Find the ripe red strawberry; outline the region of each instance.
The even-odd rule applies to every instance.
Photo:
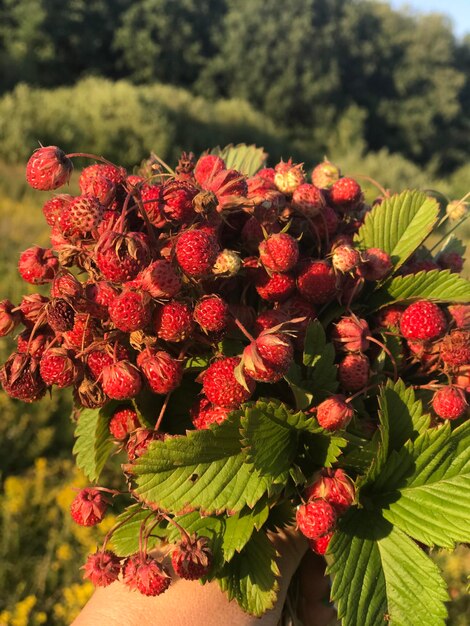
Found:
[[[135,397],[141,391],[142,385],[142,380],[141,375],[138,369],[128,361],[118,361],[110,365],[105,366],[102,371],[102,386],[105,393],[109,398],[117,400],[125,400]]]
[[[154,393],[159,394],[167,394],[175,390],[181,383],[183,375],[183,371],[182,364],[165,351],[157,351],[147,348],[138,355],[137,362],[149,386]]]
[[[348,425],[354,413],[352,405],[346,402],[344,396],[340,395],[333,395],[318,405],[316,409],[316,414],[317,420],[321,427],[330,431],[342,430]]]
[[[440,346],[440,355],[443,362],[447,365],[453,368],[470,364],[470,332],[465,330],[460,330],[456,329],[444,337]]]
[[[194,319],[203,331],[207,333],[215,333],[219,335],[228,329],[229,317],[229,308],[226,302],[219,296],[214,294],[205,296],[196,303],[194,310]]]
[[[218,210],[219,212],[241,197],[246,197],[248,190],[245,176],[236,170],[230,169],[224,169],[205,184],[205,188],[211,191],[216,195],[218,202]]]
[[[98,173],[94,176],[80,177],[81,184],[80,189],[82,195],[95,197],[103,207],[111,207],[116,194],[116,185],[112,180],[101,174]]]
[[[340,351],[357,352],[362,352],[368,349],[370,344],[368,338],[370,331],[367,321],[353,316],[342,318],[334,327],[332,333],[332,337],[336,350]]]
[[[276,382],[282,379],[287,372],[293,360],[294,352],[292,343],[286,336],[280,333],[273,333],[268,330],[261,333],[255,341],[251,343],[244,349],[242,358],[244,374],[257,381],[272,383]]]
[[[208,539],[204,537],[193,537],[189,538],[183,538],[173,551],[171,557],[173,567],[176,574],[182,578],[188,580],[197,580],[208,574],[211,568],[213,558],[211,548],[210,550]]]
[[[324,161],[317,165],[312,172],[311,177],[313,185],[321,189],[329,189],[340,177],[340,171],[338,167],[325,158]]]
[[[15,308],[13,304],[9,300],[5,299],[0,301],[0,337],[4,337],[13,331],[18,325],[21,321],[21,314],[19,310],[14,310]]]
[[[305,175],[303,169],[303,164],[293,164],[291,158],[286,162],[282,161],[275,166],[274,182],[279,191],[286,194],[292,194],[299,186],[305,182]]]
[[[109,316],[115,327],[124,332],[131,332],[143,329],[150,323],[152,313],[150,303],[151,303],[150,296],[145,292],[125,289],[122,293],[114,298],[109,307]]]
[[[286,272],[290,270],[296,265],[299,255],[299,249],[297,241],[292,237],[286,233],[272,234],[265,240],[260,243],[259,250],[260,260],[267,269],[276,272]]]
[[[263,331],[271,328],[285,322],[288,318],[286,314],[283,309],[279,308],[280,309],[274,309],[266,310],[260,313],[257,317],[255,321],[254,328],[255,335],[259,335]]]
[[[218,255],[219,249],[217,242],[212,236],[202,231],[193,229],[182,233],[178,238],[175,249],[176,260],[185,273],[189,276],[195,278],[200,278],[210,273]]]
[[[334,182],[329,191],[329,196],[332,203],[343,212],[349,211],[357,207],[357,206],[362,199],[362,191],[360,186],[353,178],[343,177]]]
[[[470,330],[470,304],[457,304],[453,305],[448,305],[448,311],[452,318],[453,322],[457,328],[466,329]]]
[[[205,155],[200,157],[195,166],[194,171],[194,176],[198,184],[205,189],[207,189],[207,184],[220,172],[225,169],[225,162],[219,157],[215,155]]]
[[[121,563],[119,557],[111,551],[106,550],[104,551],[98,551],[95,553],[88,556],[86,563],[83,567],[84,571],[84,578],[90,580],[95,587],[105,587],[118,580],[121,570]]]
[[[468,404],[465,397],[465,393],[460,388],[450,385],[442,387],[435,392],[432,401],[432,406],[435,412],[440,418],[452,420],[462,417],[468,409]]]
[[[415,339],[432,340],[437,338],[444,334],[447,326],[447,322],[444,314],[438,306],[430,301],[423,300],[414,303],[407,307],[403,313],[400,320],[400,331],[405,338],[414,340]]]
[[[340,221],[335,210],[327,205],[322,210],[319,214],[309,220],[308,226],[316,241],[320,241],[320,242],[332,237],[338,229]]]
[[[96,197],[89,195],[81,195],[74,198],[64,206],[59,216],[59,220],[62,225],[62,229],[64,233],[71,232],[73,233],[77,231],[82,234],[90,233],[97,229],[103,218],[104,212],[104,207]]]
[[[26,354],[12,353],[5,363],[0,368],[0,381],[6,393],[11,397],[27,402],[33,402],[39,400],[45,393],[46,387],[39,373],[39,360]]]
[[[30,295],[23,296],[19,306],[22,318],[22,322],[27,326],[32,326],[39,322],[40,318],[42,318],[46,305],[50,300],[40,294],[35,293]]]
[[[59,268],[59,264],[58,260],[50,249],[41,248],[37,245],[27,249],[21,254],[18,266],[19,272],[22,278],[27,282],[33,284],[44,284],[53,280]]]
[[[156,309],[153,319],[154,329],[159,338],[171,342],[179,342],[183,341],[189,337],[194,327],[193,315],[192,311],[188,305],[184,303],[176,301],[171,301],[162,305]]]
[[[270,302],[283,302],[293,294],[295,290],[295,279],[291,274],[285,273],[273,273],[270,275],[263,270],[258,270],[255,276],[255,284],[256,290],[261,298]]]
[[[143,207],[151,224],[158,228],[162,228],[166,225],[166,221],[161,209],[162,209],[162,197],[163,189],[162,185],[155,185],[143,184],[140,188],[141,202],[142,200]]]
[[[63,335],[63,339],[64,345],[68,348],[75,348],[82,349],[92,343],[96,329],[95,321],[87,314],[80,313],[75,315],[73,328],[64,332]]]
[[[392,261],[390,255],[384,251],[378,248],[369,248],[363,253],[362,258],[363,262],[358,269],[358,273],[367,280],[376,281],[382,280],[384,278],[390,273],[393,267]]]
[[[330,532],[322,537],[315,539],[309,539],[309,545],[312,551],[319,555],[322,555],[326,554],[329,544],[333,536],[334,532]]]
[[[139,553],[127,558],[123,567],[123,581],[130,589],[137,590],[144,595],[149,596],[158,596],[165,592],[168,588],[171,582],[171,578],[164,566],[155,559],[147,555],[143,555]]]
[[[301,295],[307,300],[315,304],[324,304],[334,298],[336,294],[336,277],[333,269],[330,264],[325,261],[306,260],[302,265],[297,280],[297,288]]]
[[[312,218],[318,215],[322,211],[325,206],[325,199],[321,190],[311,184],[305,183],[298,186],[295,190],[292,197],[292,207],[308,218]]]
[[[296,515],[297,525],[303,535],[310,539],[318,539],[333,531],[336,525],[337,515],[334,508],[326,501],[322,499],[314,499],[298,507]]]
[[[377,316],[377,322],[380,327],[385,328],[398,329],[399,327],[401,316],[404,310],[403,306],[397,305],[390,305],[380,310]]]
[[[125,440],[129,434],[140,426],[140,422],[136,412],[132,409],[128,408],[120,408],[115,411],[112,416],[109,423],[109,431],[114,438],[120,441]]]
[[[240,357],[226,357],[213,362],[202,374],[203,386],[203,390],[207,398],[212,404],[232,409],[238,408],[242,403],[247,401],[254,391],[255,387],[255,381],[248,376],[245,377],[246,388],[236,380],[234,372],[235,368],[240,364]]]
[[[366,387],[369,379],[370,366],[369,365],[369,360],[365,355],[359,354],[347,354],[338,365],[338,378],[344,390],[351,392],[356,392]]]
[[[130,434],[128,441],[126,445],[126,450],[128,457],[131,462],[145,453],[150,444],[154,441],[159,441],[163,440],[163,435],[155,430],[140,428],[138,428]]]
[[[346,475],[342,469],[328,469],[326,468],[321,471],[319,476],[316,481],[305,490],[304,495],[307,499],[316,499],[320,498],[325,500],[334,507],[338,515],[342,515],[353,503],[355,496],[355,488],[350,478]]]
[[[106,279],[112,282],[124,282],[133,280],[143,268],[147,266],[150,262],[150,251],[147,244],[142,238],[139,233],[131,233],[123,234],[112,231],[105,231],[98,241],[95,251],[96,264]]]
[[[213,424],[221,424],[228,416],[231,410],[224,407],[213,406],[206,398],[200,397],[192,407],[190,411],[190,415],[194,426],[197,430],[201,430],[209,428]]]
[[[56,275],[52,282],[50,292],[52,298],[69,298],[78,301],[82,295],[82,284],[70,272],[61,270],[61,272]]]
[[[344,273],[352,272],[357,267],[358,267],[361,261],[361,256],[359,252],[351,246],[346,244],[336,246],[333,250],[331,261],[335,270]]]
[[[26,171],[26,178],[29,185],[35,189],[42,190],[54,190],[68,182],[70,178],[73,168],[72,162],[61,149],[56,146],[48,146],[37,149],[30,158],[27,164]]]
[[[49,199],[43,206],[43,213],[46,221],[50,227],[54,226],[57,221],[62,210],[72,200],[72,196],[67,194],[60,194]]]
[[[181,288],[181,281],[172,264],[165,260],[157,260],[146,267],[137,278],[138,285],[145,291],[155,298],[171,298],[178,294]]]
[[[100,347],[87,353],[87,365],[95,380],[99,379],[105,366],[111,365],[114,361],[114,353],[118,361],[124,361],[129,359],[129,354],[127,349],[120,344],[113,343],[115,344],[108,345],[102,348]]]
[[[197,187],[188,181],[172,180],[164,184],[162,190],[162,200],[161,209],[164,216],[169,220],[178,223],[187,224],[195,217],[195,213],[193,205],[193,200],[199,191]]]
[[[103,164],[93,164],[84,168],[81,173],[79,180],[79,186],[82,191],[87,189],[92,182],[96,177],[102,177],[106,178],[112,182],[117,186],[123,184],[126,179],[127,174],[125,169],[111,164]]]
[[[93,317],[104,319],[108,319],[108,308],[118,293],[117,289],[110,283],[106,281],[89,282],[84,289],[84,298],[85,302],[80,311],[89,313]]]
[[[75,383],[80,373],[80,369],[69,351],[63,348],[58,347],[54,347],[47,350],[42,356],[40,362],[40,374],[47,386],[54,385],[60,388],[64,388],[70,386]]]
[[[105,496],[102,491],[92,488],[81,489],[72,502],[70,509],[71,515],[74,521],[81,526],[94,526],[101,522],[105,514],[109,504],[109,500]]]
[[[44,352],[53,338],[53,336],[50,332],[39,329],[33,333],[29,330],[26,330],[17,337],[17,352],[29,355],[40,360]]]

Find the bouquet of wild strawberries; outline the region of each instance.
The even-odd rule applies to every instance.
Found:
[[[11,397],[30,402],[39,400],[51,387],[73,387],[77,465],[95,483],[109,459],[119,457],[123,475],[113,478],[115,489],[93,486],[79,491],[70,509],[74,521],[85,526],[99,524],[112,501],[121,514],[101,548],[87,558],[84,575],[102,587],[120,578],[131,588],[148,595],[162,594],[170,585],[169,565],[153,556],[155,546],[166,546],[176,575],[189,579],[214,580],[248,612],[261,616],[276,600],[278,569],[270,532],[296,524],[318,554],[325,554],[333,581],[331,596],[345,625],[360,626],[391,623],[423,626],[445,624],[447,592],[438,570],[426,554],[427,546],[451,547],[470,540],[470,425],[466,395],[470,388],[470,284],[461,277],[463,245],[452,236],[435,257],[422,246],[439,220],[439,202],[418,190],[390,196],[386,191],[369,207],[358,184],[327,160],[314,168],[309,184],[302,167],[287,160],[267,169],[263,150],[245,146],[216,149],[198,159],[184,153],[174,172],[154,155],[136,175],[93,155],[67,155],[55,146],[38,148],[27,164],[27,180],[36,190],[55,190],[69,181],[73,157],[91,156],[98,162],[81,171],[79,196],[53,195],[42,207],[51,230],[51,249],[31,247],[20,255],[19,272],[28,283],[50,286],[50,295],[26,295],[18,305],[0,301],[0,336],[25,327],[16,339],[16,349],[0,370],[2,386]],[[463,202],[449,205],[447,217],[464,217]]]

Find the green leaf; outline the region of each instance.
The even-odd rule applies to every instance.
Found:
[[[297,410],[303,410],[309,407],[313,401],[313,385],[311,381],[302,378],[302,372],[300,366],[294,362],[290,367],[288,372],[284,378],[288,384],[293,394]]]
[[[381,204],[374,207],[366,216],[364,222],[355,237],[355,241],[363,248],[380,248],[390,255],[396,271],[411,255],[421,244],[432,230],[437,221],[439,212],[439,206],[436,200],[417,190],[410,191],[408,190],[388,198]]]
[[[218,578],[221,589],[227,593],[229,600],[235,599],[244,611],[260,618],[265,612],[273,607],[277,599],[279,570],[275,560],[276,550],[263,530],[254,533],[245,547],[239,554],[235,554],[231,561],[225,565]]]
[[[452,301],[465,303],[470,301],[470,282],[458,275],[447,270],[432,270],[404,276],[398,276],[385,282],[377,291],[372,294],[367,303],[368,308],[372,311],[394,302],[410,301],[424,298],[442,302]]]
[[[436,545],[451,548],[458,542],[470,542],[470,532],[468,521],[470,517],[470,422],[468,421],[452,432],[448,423],[421,434],[414,442],[409,442],[401,449],[391,455],[378,478],[372,487],[371,495],[374,506],[381,506],[385,518],[419,541],[430,546]]]
[[[76,440],[73,451],[76,456],[77,465],[85,474],[90,481],[97,481],[107,460],[114,448],[114,443],[110,436],[108,426],[110,415],[116,406],[114,404],[101,409],[85,409],[81,411],[75,433]]]
[[[111,540],[112,547],[118,556],[122,557],[131,555],[139,550],[139,537],[142,523],[146,522],[145,527],[148,532],[156,519],[151,517],[152,512],[147,509],[143,509],[138,505],[132,505],[116,518],[116,524],[121,524],[113,533]],[[159,543],[159,539],[152,535],[157,535],[163,539],[168,535],[167,522],[163,521],[151,530],[152,537],[149,537],[148,544],[148,549],[152,549]]]
[[[248,176],[253,176],[259,170],[265,166],[268,154],[263,149],[254,145],[238,144],[237,145],[229,144],[223,148],[217,147],[211,150],[210,154],[215,154],[221,157],[225,161],[227,169],[234,169]]]
[[[327,431],[323,431],[318,433],[310,434],[305,440],[305,444],[308,460],[315,469],[319,467],[330,467],[337,462],[342,453],[342,450],[347,444],[346,438],[332,434]]]
[[[310,367],[314,367],[321,357],[326,345],[326,337],[324,329],[319,320],[314,320],[309,323],[307,328],[304,345],[303,362],[304,365]]]
[[[327,567],[333,578],[331,595],[338,605],[338,617],[342,618],[342,626],[383,626],[385,621],[397,626],[444,626],[447,613],[444,603],[448,598],[443,580],[437,567],[416,544],[398,529],[394,528],[379,516],[363,510],[351,510],[342,521],[329,546],[327,559],[334,561]]]
[[[246,545],[251,538],[255,529],[259,531],[267,519],[269,514],[269,507],[264,501],[259,501],[252,510],[246,508],[236,515],[226,518],[222,541],[222,548],[224,560],[228,562],[234,557],[235,553],[240,552]]]
[[[239,416],[235,415],[216,427],[208,430],[188,432],[187,436],[180,436],[152,443],[145,454],[137,461],[132,470],[136,477],[136,493],[145,501],[176,514],[182,514],[199,508],[204,515],[217,514],[225,511],[230,514],[241,511],[245,506],[253,507],[264,494],[276,492],[282,485],[275,488],[273,479],[268,476],[262,476],[258,470],[245,461],[241,448],[239,429]]]

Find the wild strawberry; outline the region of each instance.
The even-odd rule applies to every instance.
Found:
[[[21,314],[19,310],[14,310],[15,308],[13,304],[9,300],[3,299],[5,300],[0,300],[0,337],[4,337],[13,331],[18,325],[21,321]]]
[[[61,149],[56,146],[48,146],[37,149],[30,158],[27,164],[26,171],[26,178],[29,185],[35,189],[42,190],[54,190],[68,182],[70,178],[73,168],[72,162]]]
[[[376,281],[382,280],[384,278],[390,273],[393,267],[390,255],[384,251],[378,248],[369,248],[363,253],[362,258],[363,262],[358,269],[359,274],[367,280]]]
[[[61,272],[56,275],[52,282],[50,292],[52,298],[69,298],[77,301],[82,295],[82,284],[76,279],[74,275],[67,271],[61,270]]]
[[[423,300],[415,302],[406,308],[401,317],[400,322],[400,330],[403,336],[408,339],[416,339],[431,340],[436,339],[445,333],[447,322],[444,313],[437,305],[429,301]]]
[[[75,320],[75,312],[69,303],[65,300],[61,298],[53,298],[46,306],[47,321],[49,325],[54,331],[59,333],[73,329]]]
[[[335,210],[327,205],[322,210],[319,214],[309,220],[308,226],[310,231],[317,241],[323,241],[333,236],[339,228],[340,221]]]
[[[121,570],[121,563],[119,557],[111,551],[106,550],[104,551],[98,551],[95,553],[88,556],[86,563],[83,567],[84,571],[84,578],[90,580],[95,587],[105,587],[118,580]]]
[[[95,249],[96,257],[96,264],[106,279],[112,282],[124,282],[132,280],[137,276],[140,271],[150,263],[150,252],[148,246],[145,241],[141,238],[139,233],[131,233],[123,234],[111,231],[106,231],[99,239]]]
[[[86,361],[87,365],[95,380],[100,378],[104,367],[114,363],[114,353],[118,361],[124,361],[129,359],[129,354],[127,349],[120,344],[115,344],[104,347],[104,349],[98,348],[87,353]]]
[[[140,189],[140,195],[144,210],[151,224],[158,228],[162,228],[166,225],[166,221],[161,209],[162,209],[162,195],[163,189],[162,185],[155,185],[143,184]]]
[[[207,333],[214,333],[219,334],[227,330],[229,319],[229,308],[226,302],[219,296],[214,294],[202,297],[196,304],[194,310],[194,319],[203,331]]]
[[[465,396],[465,393],[460,388],[450,385],[442,387],[435,392],[432,401],[432,407],[438,417],[451,420],[457,419],[463,416],[467,410],[468,406]]]
[[[80,177],[81,184],[80,188],[82,196],[91,196],[96,198],[103,207],[110,207],[112,204],[116,194],[116,185],[112,180],[98,173],[95,176]]]
[[[63,207],[59,219],[67,226],[63,230],[63,232],[69,231],[73,232],[77,231],[84,234],[93,232],[98,226],[103,219],[104,209],[98,198],[90,195],[82,195],[74,198]]]
[[[109,307],[109,316],[115,327],[124,332],[131,332],[143,329],[150,323],[151,317],[150,296],[145,292],[125,289],[122,293],[114,298]]]
[[[22,278],[27,282],[33,284],[43,284],[52,281],[58,270],[59,266],[58,260],[50,249],[42,248],[38,246],[34,246],[24,251],[21,255],[18,266],[19,272]]]
[[[385,328],[394,328],[398,329],[399,327],[401,316],[404,310],[404,307],[399,305],[390,305],[380,310],[377,316],[377,322],[380,327]]]
[[[24,354],[28,354],[37,359],[41,359],[44,352],[53,338],[53,335],[49,332],[42,329],[37,329],[34,333],[28,329],[19,335],[17,339],[17,352]]]
[[[301,266],[297,281],[297,288],[301,295],[307,300],[315,304],[324,304],[333,299],[336,293],[336,276],[331,266],[325,261],[306,260]]]
[[[360,186],[353,178],[343,177],[334,182],[329,191],[329,197],[332,203],[343,212],[346,212],[356,208],[359,203],[362,199],[362,191]]]
[[[192,220],[195,216],[193,204],[193,200],[200,190],[189,182],[176,180],[172,180],[164,184],[162,190],[162,201],[161,208],[162,212],[167,219],[174,222],[186,224]]]
[[[312,551],[319,555],[324,555],[327,551],[330,542],[333,536],[334,532],[331,532],[317,539],[309,539],[309,545]]]
[[[204,537],[193,537],[187,538],[183,538],[177,546],[172,552],[171,559],[174,570],[177,575],[184,579],[191,580],[196,580],[201,578],[209,573],[212,563],[213,558],[211,548],[210,550],[208,539]]]
[[[440,347],[440,355],[443,362],[450,367],[456,367],[470,364],[470,332],[463,330],[453,330],[450,334],[445,336],[442,341]]]
[[[205,397],[200,397],[192,407],[190,410],[190,414],[193,425],[198,430],[208,429],[212,424],[220,424],[225,421],[230,413],[230,409],[223,407],[213,406]]]
[[[351,392],[356,392],[366,387],[369,379],[370,368],[369,364],[369,360],[365,355],[359,354],[348,354],[340,361],[338,368],[338,378],[344,390]]]
[[[282,161],[275,166],[274,182],[279,191],[286,194],[292,194],[299,186],[305,182],[305,175],[303,169],[303,164],[293,164],[291,158],[286,162]]]
[[[453,305],[448,305],[448,311],[452,318],[453,322],[457,328],[466,329],[470,330],[470,304],[457,304]]]
[[[33,402],[39,400],[45,393],[46,387],[39,373],[39,360],[26,354],[12,353],[3,366],[0,367],[0,381],[6,393],[11,397],[27,402]]]
[[[218,210],[219,212],[241,197],[246,197],[248,190],[245,176],[236,170],[230,169],[224,169],[205,184],[205,188],[211,191],[216,195],[218,202]]]
[[[109,430],[111,435],[117,440],[122,441],[126,439],[129,434],[140,426],[140,422],[137,414],[133,409],[127,408],[118,408],[113,414],[109,422]]]
[[[298,186],[295,190],[292,197],[292,207],[308,218],[312,218],[318,215],[323,209],[325,205],[325,200],[323,194],[319,188],[307,183],[305,183]]]
[[[337,515],[333,507],[326,501],[322,499],[314,499],[298,507],[296,515],[297,526],[304,536],[310,539],[318,539],[333,531],[336,525]]]
[[[159,441],[163,440],[163,435],[155,430],[140,428],[138,428],[130,434],[126,447],[126,451],[130,462],[134,461],[145,453],[149,446],[154,441]]]
[[[54,385],[60,388],[64,388],[72,385],[78,378],[80,371],[78,366],[67,349],[56,347],[47,350],[42,356],[40,362],[40,374],[47,386]]]
[[[337,246],[333,249],[331,261],[335,270],[344,273],[352,272],[357,267],[358,267],[361,261],[361,257],[359,252],[349,245],[345,244]]]
[[[329,189],[340,177],[340,171],[338,167],[325,158],[324,161],[317,165],[312,172],[311,177],[313,185],[321,189]]]
[[[144,595],[149,596],[156,596],[160,595],[166,591],[171,583],[171,579],[164,566],[155,559],[148,555],[144,555],[139,553],[127,558],[123,567],[123,581],[130,589],[137,590]]]
[[[440,254],[437,258],[437,263],[441,269],[448,269],[454,273],[459,273],[462,271],[465,259],[459,253],[450,251],[452,252],[444,252]]]
[[[70,509],[71,515],[74,521],[81,526],[94,526],[101,522],[105,514],[109,504],[109,500],[100,490],[93,488],[85,488],[80,490],[72,502]]]
[[[178,238],[175,249],[176,260],[185,273],[189,276],[195,278],[200,278],[210,273],[215,262],[219,251],[218,245],[214,238],[204,232],[197,230],[189,230],[182,233]]]
[[[368,338],[370,331],[367,321],[353,316],[342,318],[335,326],[332,333],[332,337],[335,347],[338,351],[361,352],[367,350],[370,344]]]
[[[138,369],[128,361],[118,361],[110,365],[105,366],[102,371],[102,384],[103,390],[109,398],[117,400],[125,400],[135,397],[141,391],[142,385],[142,380],[141,375]]]
[[[91,282],[85,285],[84,294],[84,298],[85,302],[81,312],[88,312],[92,317],[96,317],[102,319],[107,319],[109,315],[108,312],[108,308],[118,293],[117,289],[110,283],[106,281],[98,281],[96,282]]]
[[[321,427],[330,431],[342,430],[348,425],[354,413],[352,405],[346,402],[344,396],[340,395],[334,395],[320,403],[316,409],[316,414],[317,420]]]
[[[234,276],[239,272],[242,263],[239,255],[234,250],[224,249],[218,254],[211,272],[217,276],[222,275],[228,277]]]
[[[251,343],[244,349],[242,358],[244,374],[257,381],[273,383],[281,380],[288,370],[293,360],[293,347],[291,342],[286,336],[279,333],[273,333],[268,330],[261,333],[256,340]]]
[[[294,295],[286,301],[282,303],[278,310],[280,312],[285,316],[285,321],[289,322],[291,320],[298,319],[295,323],[290,322],[295,330],[294,346],[301,351],[303,348],[307,328],[311,320],[316,319],[317,315],[315,307],[309,302],[299,295]]]
[[[239,383],[235,377],[234,371],[240,362],[240,357],[226,357],[218,360],[212,363],[202,374],[203,386],[203,390],[207,398],[212,404],[232,409],[238,408],[242,403],[247,401],[254,391],[255,387],[255,381],[248,376],[245,377],[246,387]]]
[[[138,356],[137,362],[149,386],[154,393],[159,394],[167,394],[172,392],[181,384],[183,373],[182,364],[165,351],[155,351],[148,348],[142,352]]]
[[[25,325],[36,325],[39,321],[45,311],[46,305],[50,300],[40,294],[30,294],[32,295],[23,296],[19,307],[22,315],[22,320]]]
[[[207,190],[207,184],[225,168],[225,162],[219,157],[215,155],[205,155],[200,157],[195,166],[194,171],[194,176],[198,184]]]
[[[346,475],[342,469],[328,469],[326,468],[321,471],[319,476],[316,481],[305,490],[304,496],[308,499],[315,499],[320,498],[326,500],[336,511],[338,515],[342,515],[353,503],[355,496],[355,488],[350,478]]]
[[[259,270],[256,274],[255,283],[256,290],[261,298],[270,302],[283,302],[293,294],[295,290],[295,279],[291,274],[285,273],[273,273],[270,275],[263,270]]]
[[[290,270],[296,265],[299,255],[299,248],[296,240],[286,233],[272,234],[260,244],[259,248],[260,260],[267,269],[276,272],[286,272]]]
[[[280,324],[284,322],[288,319],[283,309],[272,309],[270,310],[266,310],[260,313],[257,317],[255,321],[254,327],[255,334],[258,335],[263,331],[271,328]]]
[[[89,314],[84,314],[80,313],[75,315],[73,328],[64,332],[63,335],[64,345],[69,348],[75,348],[82,349],[92,343],[96,329],[96,324]]]
[[[50,199],[44,204],[42,209],[45,219],[49,226],[54,226],[57,221],[62,210],[72,200],[72,196],[67,194],[60,194]]]
[[[154,330],[159,338],[171,342],[179,342],[183,341],[189,337],[194,327],[193,314],[190,308],[187,304],[176,301],[171,301],[161,305],[156,310],[153,317]]]
[[[80,175],[79,182],[79,186],[82,191],[87,189],[91,185],[93,180],[97,177],[102,177],[106,178],[115,184],[116,186],[124,183],[127,174],[125,169],[111,164],[93,164],[84,168]]]
[[[165,260],[158,260],[153,262],[140,273],[136,280],[141,288],[155,298],[170,298],[175,296],[181,290],[181,281],[179,277],[171,263]]]

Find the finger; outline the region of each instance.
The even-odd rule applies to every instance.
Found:
[[[304,557],[299,568],[300,588],[299,616],[305,626],[327,626],[334,618],[336,613],[329,601],[330,589],[329,579],[325,574],[325,570],[326,564],[323,558],[309,550]]]

